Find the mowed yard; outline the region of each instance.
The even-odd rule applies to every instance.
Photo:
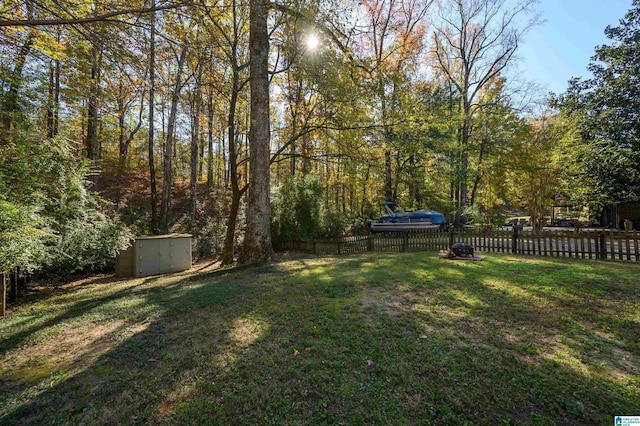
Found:
[[[481,262],[440,260],[435,253],[374,254],[353,256],[292,258],[257,267],[124,280],[102,277],[80,281],[30,297],[0,323],[0,424],[324,424],[536,424],[613,424],[613,415],[640,415],[640,265],[570,259],[548,259],[489,255]]]

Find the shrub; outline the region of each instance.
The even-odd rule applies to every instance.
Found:
[[[194,246],[194,252],[198,258],[201,258],[213,255],[221,251],[224,240],[224,235],[225,229],[220,223],[209,218],[195,237]]]
[[[45,227],[43,219],[38,213],[37,209],[32,206],[11,203],[0,199],[0,272],[8,271],[20,266],[25,272],[31,272],[39,267],[44,259],[47,250],[45,245],[46,239],[52,236]]]
[[[316,237],[320,235],[322,228],[322,216],[323,210],[322,206],[323,194],[322,186],[316,177],[311,174],[301,178],[296,177],[288,179],[277,189],[274,195],[272,205],[272,234],[274,239],[300,239]]]
[[[0,188],[6,189],[0,208],[0,266],[7,268],[19,267],[27,271],[42,270],[55,273],[67,273],[90,269],[101,269],[112,264],[118,251],[127,247],[133,234],[116,218],[104,214],[106,203],[89,190],[90,183],[86,178],[91,170],[75,156],[69,142],[63,139],[52,139],[43,141],[30,140],[18,141],[3,148],[0,157]]]

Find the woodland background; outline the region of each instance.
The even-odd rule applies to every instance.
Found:
[[[244,243],[244,259],[268,259],[271,238],[334,236],[365,231],[367,221],[377,217],[383,200],[395,200],[407,208],[431,208],[445,213],[451,222],[503,223],[506,212],[526,211],[540,230],[556,196],[588,208],[593,218],[610,203],[637,199],[640,180],[640,153],[638,138],[640,40],[638,0],[619,25],[605,30],[611,44],[596,47],[588,80],[572,80],[566,93],[547,95],[518,74],[518,45],[531,27],[542,22],[534,0],[379,0],[201,1],[185,2],[154,0],[109,1],[9,0],[0,4],[0,268],[63,273],[107,267],[133,235],[188,231],[194,235],[197,256],[221,255],[224,264],[233,263]],[[263,52],[263,84],[271,93],[267,103],[258,103],[257,57]],[[266,214],[267,228],[251,233],[253,219]],[[250,187],[251,181],[267,189],[266,198]],[[263,117],[262,134],[253,129],[255,117]],[[261,255],[245,255],[252,245]]]

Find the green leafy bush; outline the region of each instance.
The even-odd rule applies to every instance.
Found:
[[[297,177],[286,179],[284,183],[276,189],[272,197],[271,211],[272,235],[273,240],[298,240],[312,238],[338,238],[347,235],[357,235],[369,232],[368,222],[361,218],[350,218],[341,212],[328,210],[324,204],[323,187],[317,177],[312,175],[308,175],[304,177]]]
[[[106,203],[89,190],[91,184],[86,178],[91,170],[76,157],[70,143],[62,138],[41,141],[28,140],[17,141],[3,148],[0,153],[0,188],[6,189],[0,203],[0,267],[7,269],[18,267],[29,271],[42,270],[55,273],[69,273],[81,270],[101,269],[113,263],[117,252],[127,247],[132,236],[131,232],[116,218],[104,214]]]
[[[30,272],[39,267],[45,257],[47,249],[45,243],[51,235],[44,225],[44,220],[38,213],[37,209],[32,206],[27,206],[0,200],[0,271],[5,271],[13,269],[19,266],[24,270]]]
[[[345,232],[349,225],[348,218],[344,215],[338,212],[327,211],[323,214],[322,227],[322,231],[319,236],[323,238],[336,238],[344,236]]]
[[[275,239],[300,239],[317,237],[322,233],[323,215],[323,190],[322,186],[316,177],[311,174],[301,178],[296,177],[288,179],[277,189],[274,195],[272,205],[272,234]]]
[[[198,258],[201,258],[219,253],[222,249],[222,245],[224,240],[224,235],[225,229],[222,223],[211,218],[206,221],[204,226],[200,228],[200,229],[194,240],[194,252]]]

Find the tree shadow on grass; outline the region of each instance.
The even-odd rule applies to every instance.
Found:
[[[176,423],[201,422],[251,424],[258,423],[284,424],[305,421],[324,424],[445,423],[488,424],[603,424],[615,414],[640,410],[638,381],[633,379],[638,353],[628,342],[603,339],[599,346],[622,350],[633,360],[626,365],[612,356],[599,358],[588,352],[591,336],[574,325],[585,320],[584,306],[565,307],[561,295],[531,294],[514,280],[512,269],[501,270],[493,265],[459,265],[429,260],[423,263],[418,256],[386,255],[331,260],[319,267],[314,259],[296,263],[306,282],[295,291],[279,289],[289,302],[299,297],[310,300],[305,309],[296,313],[296,325],[288,330],[288,339],[278,343],[263,341],[242,358],[223,384],[199,388],[197,400],[184,404],[171,420]],[[380,303],[362,302],[372,287]],[[276,315],[268,316],[277,336],[276,324],[282,325],[283,319]],[[290,356],[274,361],[269,353],[285,353],[288,344]],[[504,281],[509,285],[504,289],[486,283]],[[423,266],[428,276],[414,272]],[[284,278],[284,286],[300,284],[288,281]],[[614,376],[622,370],[627,379]],[[614,365],[601,365],[605,359]]]
[[[514,270],[495,264],[458,265],[416,255],[368,255],[333,259],[302,259],[238,271],[187,277],[162,286],[132,289],[91,308],[80,303],[77,318],[106,304],[138,298],[155,308],[155,315],[122,315],[118,328],[107,337],[114,343],[75,373],[56,379],[56,372],[36,383],[16,378],[2,406],[11,406],[0,419],[2,424],[39,424],[52,422],[119,424],[166,422],[180,424],[285,424],[289,423],[344,424],[419,423],[516,424],[597,424],[611,420],[609,415],[640,412],[638,384],[608,376],[613,369],[586,355],[591,335],[583,333],[591,319],[579,305],[564,306],[562,295],[538,288],[528,288],[514,276]],[[637,358],[639,354],[627,341],[616,342],[604,336],[599,348],[615,347]],[[599,315],[609,315],[606,305]],[[545,340],[560,337],[559,342]]]
[[[117,300],[133,292],[136,287],[144,286],[147,282],[146,281],[137,285],[128,287],[119,291],[113,292],[103,297],[93,298],[70,304],[59,312],[59,309],[46,309],[22,314],[17,317],[12,319],[13,324],[22,323],[27,323],[31,324],[24,327],[20,327],[20,331],[5,335],[0,343],[0,355],[4,355],[10,350],[20,345],[36,333],[43,330],[52,328],[64,322],[80,317],[106,303]],[[56,292],[56,296],[72,293],[78,293],[79,289],[67,290],[69,291]]]
[[[58,325],[83,316],[99,307],[111,302],[119,300],[127,296],[131,296],[160,280],[164,280],[165,275],[148,277],[133,285],[128,285],[120,290],[112,291],[108,287],[129,281],[127,279],[108,277],[83,280],[82,284],[69,287],[59,287],[44,292],[44,294],[31,296],[28,301],[23,301],[23,305],[29,302],[33,303],[39,301],[55,298],[56,306],[49,306],[28,312],[23,312],[18,315],[5,319],[4,329],[12,328],[13,332],[5,333],[0,344],[0,356],[4,355],[10,350],[29,340],[35,334],[44,330],[50,330]],[[237,267],[227,268],[193,276],[188,273],[177,274],[176,277],[184,276],[184,278],[172,285],[180,287],[184,282],[200,281],[219,277],[252,269],[259,271],[261,267],[245,265]],[[76,302],[78,293],[89,286],[97,286],[103,287],[101,293],[105,294],[97,297],[93,296]],[[162,291],[169,285],[154,289],[145,290],[150,294],[156,291]],[[57,304],[62,301],[68,301],[61,310]],[[20,323],[25,325],[17,327]]]
[[[191,384],[198,376],[200,367],[218,356],[218,348],[238,344],[226,338],[230,330],[235,332],[236,308],[241,316],[244,309],[241,302],[250,291],[244,282],[233,279],[228,282],[208,282],[200,278],[193,281],[187,277],[161,287],[148,287],[149,283],[161,278],[154,277],[101,298],[76,303],[49,319],[12,336],[2,343],[3,354],[19,347],[33,333],[61,324],[66,327],[71,320],[83,321],[89,312],[105,310],[107,305],[120,302],[125,303],[133,297],[144,299],[144,304],[155,307],[150,320],[148,311],[139,316],[135,310],[109,318],[118,326],[82,349],[76,360],[84,360],[82,356],[98,349],[98,356],[89,359],[87,365],[64,365],[59,369],[42,362],[29,360],[13,375],[2,380],[5,391],[0,401],[0,407],[4,406],[0,424],[50,424],[55,422],[120,423],[148,423],[157,411],[159,403],[181,387],[181,379]],[[29,370],[30,365],[35,370],[49,368],[49,373],[45,377]],[[101,353],[99,346],[105,346],[109,349]],[[39,357],[47,354],[32,354]]]

